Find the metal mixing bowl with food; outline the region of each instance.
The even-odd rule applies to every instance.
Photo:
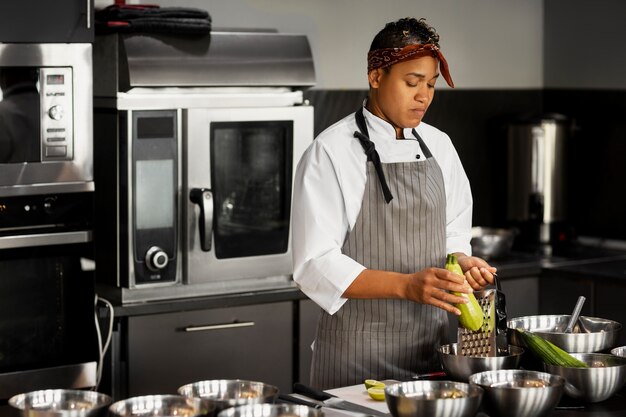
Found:
[[[564,331],[572,315],[539,315],[535,316],[527,316],[510,319],[507,324],[509,329],[509,343],[519,346],[527,347],[515,329],[522,329],[533,333],[549,341],[570,353],[583,353],[596,352],[615,347],[622,325],[615,321],[596,317],[580,316],[571,334]]]
[[[611,354],[589,353],[574,353],[573,356],[587,364],[589,368],[581,368],[563,367],[555,365],[544,364],[545,371],[555,375],[559,375],[566,379],[565,390],[566,395],[572,398],[593,403],[603,401],[611,397],[626,384],[626,358],[616,356]]]
[[[265,403],[274,403],[279,393],[279,389],[275,386],[261,382],[235,379],[233,380],[222,379],[220,380],[210,380],[200,381],[184,385],[178,388],[177,392],[182,396],[207,400],[214,404],[218,412],[231,407],[250,404]]]
[[[531,416],[540,417],[549,415],[559,402],[563,394],[565,379],[560,376],[542,372],[523,370],[498,370],[482,372],[472,375],[469,380],[471,385],[480,386],[484,391],[484,406],[490,416],[523,417]]]
[[[323,417],[322,409],[310,407],[304,405],[286,404],[266,404],[251,404],[229,408],[222,411],[218,414],[218,417]]]
[[[471,240],[472,254],[487,259],[496,259],[509,253],[513,245],[515,236],[515,231],[511,229],[506,229],[482,227],[473,227]]]
[[[9,399],[9,405],[19,410],[21,416],[38,417],[93,417],[106,415],[107,407],[112,403],[112,398],[105,394],[92,391],[75,390],[67,389],[50,389],[29,392],[16,395]]]
[[[524,349],[513,345],[509,345],[507,355],[491,357],[466,356],[459,354],[457,342],[452,344],[443,345],[438,348],[438,353],[443,369],[449,377],[455,380],[463,382],[468,382],[470,376],[475,373],[491,370],[506,369],[515,369],[519,368],[520,362]]]
[[[385,387],[385,400],[390,412],[393,417],[414,417],[418,416],[441,417],[466,417],[475,416],[482,400],[483,390],[476,386],[471,386],[467,383],[448,381],[435,381],[419,380],[392,384]]]
[[[112,417],[145,417],[152,416],[201,417],[214,415],[214,409],[208,408],[206,403],[197,398],[189,398],[177,395],[147,395],[141,396],[133,397],[113,403],[109,408],[109,415]]]

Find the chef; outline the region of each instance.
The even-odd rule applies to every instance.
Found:
[[[482,259],[470,256],[472,197],[468,180],[449,135],[421,121],[433,98],[439,75],[453,88],[447,63],[439,47],[439,35],[422,19],[404,18],[387,24],[374,38],[368,54],[369,94],[362,107],[322,132],[306,151],[298,164],[294,189],[293,216],[294,279],[304,293],[322,308],[314,343],[310,384],[320,389],[359,384],[366,379],[387,379],[408,380],[415,374],[440,370],[436,349],[447,341],[448,313],[461,314],[454,304],[466,302],[464,298],[450,292],[469,293],[493,282],[494,268]],[[456,254],[466,277],[456,275],[443,268],[447,252]]]

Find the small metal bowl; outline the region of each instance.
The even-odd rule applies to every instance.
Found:
[[[483,390],[476,386],[471,386],[467,383],[447,381],[432,381],[422,380],[392,384],[385,387],[385,400],[390,412],[393,417],[414,417],[418,416],[441,417],[466,417],[475,416],[482,400]]]
[[[218,414],[218,417],[322,417],[323,415],[322,410],[302,405],[288,404],[269,404],[251,404],[229,408],[222,411]]]
[[[566,379],[565,392],[569,397],[592,403],[603,401],[609,398],[622,388],[626,383],[626,358],[615,356],[610,354],[588,353],[576,353],[571,355],[591,366],[588,368],[578,368],[562,367],[554,365],[544,364],[545,371],[555,375],[560,375]]]
[[[622,346],[615,348],[610,351],[613,355],[626,358],[626,346]]]
[[[546,416],[554,409],[562,397],[565,381],[563,377],[542,372],[522,370],[498,370],[496,371],[488,371],[475,374],[470,377],[470,384],[480,386],[485,391],[483,404],[490,416],[522,417],[531,416],[537,417]]]
[[[463,382],[468,382],[471,375],[475,373],[491,370],[506,369],[515,369],[519,368],[521,359],[524,349],[517,346],[509,345],[509,354],[507,355],[492,357],[484,357],[466,356],[458,354],[458,347],[457,343],[443,345],[438,348],[438,352],[443,369],[449,377],[455,380]]]
[[[249,404],[268,403],[274,403],[279,393],[279,389],[275,386],[260,382],[234,379],[236,380],[212,380],[200,381],[184,385],[178,388],[177,392],[184,397],[199,398],[206,400],[215,405],[218,413],[227,408]]]
[[[526,346],[518,332],[513,330],[518,328],[530,331],[553,343],[569,353],[585,353],[596,352],[614,347],[617,342],[622,325],[616,321],[600,318],[584,316],[580,316],[571,334],[563,332],[571,316],[567,315],[540,315],[514,318],[508,321],[509,335],[509,343],[522,347]]]
[[[205,403],[197,398],[188,398],[176,395],[147,395],[143,396],[133,397],[113,403],[109,408],[109,416],[114,417],[146,417],[150,416],[171,417],[195,417],[212,415],[214,410],[209,409]]]
[[[92,391],[75,390],[65,389],[50,389],[46,390],[41,390],[15,395],[9,399],[9,405],[19,410],[20,415],[31,417],[89,417],[104,416],[106,413],[106,407],[112,402],[112,398],[105,394]]]
[[[472,249],[472,254],[486,259],[496,259],[509,253],[514,242],[515,235],[515,231],[511,229],[504,229],[481,227],[472,227],[472,237],[470,242]]]

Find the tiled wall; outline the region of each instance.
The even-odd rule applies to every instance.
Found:
[[[615,239],[626,239],[626,175],[626,92],[613,91],[521,90],[439,90],[424,120],[449,134],[456,146],[471,182],[474,198],[474,224],[482,226],[507,226],[506,213],[507,196],[506,185],[506,124],[512,118],[544,111],[561,113],[575,119],[579,129],[566,143],[569,168],[567,172],[569,220],[577,234]],[[359,107],[368,92],[364,90],[308,90],[305,95],[315,108],[315,134]]]

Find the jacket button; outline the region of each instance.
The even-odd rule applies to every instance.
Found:
[[[421,156],[418,154],[417,153],[415,157],[417,158],[415,159],[420,159]]]

